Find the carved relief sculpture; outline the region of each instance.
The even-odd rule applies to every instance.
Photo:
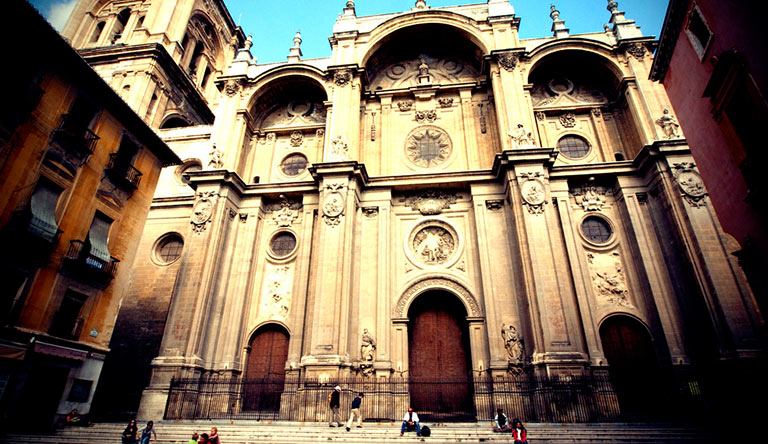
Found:
[[[270,266],[267,273],[267,277],[265,281],[262,299],[262,314],[266,317],[272,319],[285,320],[288,316],[290,310],[293,274],[290,266]]]
[[[232,97],[239,92],[240,88],[240,86],[236,81],[232,80],[228,80],[225,84],[224,89],[225,94],[229,97]]]
[[[487,129],[486,120],[483,110],[483,105],[482,103],[478,105],[479,107],[479,120],[481,132],[482,134],[486,134],[487,133]]]
[[[508,133],[509,137],[510,137],[512,142],[513,148],[525,148],[536,147],[536,144],[533,138],[531,131],[526,130],[523,123],[518,123],[516,129]]]
[[[558,108],[566,106],[579,105],[600,105],[607,104],[608,100],[602,92],[586,85],[579,85],[567,78],[550,79],[545,85],[544,83],[536,84],[531,91],[531,97],[535,108]]]
[[[371,73],[370,89],[373,91],[377,89],[407,88],[421,84],[430,83],[451,84],[471,81],[475,81],[480,74],[472,65],[461,60],[450,58],[437,58],[423,54],[418,57],[407,60],[398,61],[383,67],[378,71]]]
[[[597,185],[593,177],[590,177],[588,182],[582,186],[574,188],[571,193],[574,197],[576,204],[582,207],[584,211],[601,211],[606,202],[605,195],[612,191],[605,187]]]
[[[664,108],[663,114],[660,118],[656,120],[657,125],[661,127],[664,134],[667,139],[675,138],[680,137],[679,130],[679,125],[674,117],[670,115],[669,110]]]
[[[692,207],[697,208],[705,206],[706,202],[705,198],[707,194],[703,181],[698,173],[694,170],[695,164],[687,162],[673,164],[674,175],[682,192],[681,197],[689,203]]]
[[[455,247],[455,241],[450,233],[443,228],[434,226],[422,229],[416,236],[413,243],[413,248],[418,258],[426,264],[431,265],[443,263],[453,254]]]
[[[279,227],[291,227],[294,221],[298,218],[299,212],[302,206],[300,203],[289,200],[284,195],[280,195],[280,201],[276,204],[269,205],[267,209],[273,212],[272,217],[275,224]]]
[[[639,60],[642,60],[646,52],[645,46],[641,43],[636,42],[629,45],[626,50],[628,54],[632,55],[634,57]]]
[[[344,136],[340,135],[335,137],[332,141],[330,150],[327,155],[326,161],[334,162],[335,161],[345,161],[349,160],[349,148]]]
[[[452,104],[454,100],[453,98],[439,98],[438,101],[439,105],[444,108],[450,107]]]
[[[457,195],[438,190],[426,190],[410,196],[405,199],[405,204],[413,209],[418,211],[423,215],[433,215],[440,214],[444,209],[448,209],[458,199]]]
[[[609,253],[601,253],[591,252],[587,253],[587,260],[590,270],[593,289],[599,302],[625,307],[631,306],[628,298],[629,294],[624,273],[620,254],[616,251]]]
[[[190,223],[193,225],[193,231],[197,233],[201,233],[206,230],[207,224],[211,218],[213,206],[213,199],[219,194],[215,191],[205,192],[200,191],[196,193],[197,200],[193,206],[193,209]]]
[[[402,112],[406,112],[411,110],[412,108],[413,102],[409,101],[400,101],[397,103],[398,109]]]

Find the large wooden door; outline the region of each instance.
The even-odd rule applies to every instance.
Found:
[[[289,338],[285,330],[278,326],[270,325],[259,330],[252,338],[246,366],[246,375],[244,385],[244,398],[243,409],[248,411],[279,412],[279,403],[285,377],[285,363],[287,359]]]
[[[656,364],[655,354],[650,336],[645,328],[637,321],[626,316],[615,316],[605,321],[600,329],[601,339],[605,355],[608,361],[611,381],[618,397],[623,413],[629,415],[642,414],[650,412],[658,405],[658,398],[653,394],[659,392],[663,386]]]
[[[452,295],[445,293],[428,293],[418,298],[413,304],[409,313],[409,366],[411,405],[418,414],[426,420],[463,420],[474,419],[474,410],[472,400],[472,381],[471,374],[468,331],[465,318],[466,313],[460,302]]]

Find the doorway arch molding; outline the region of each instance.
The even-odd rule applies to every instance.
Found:
[[[406,319],[408,315],[408,310],[413,301],[420,295],[428,291],[437,290],[445,290],[456,296],[461,301],[465,308],[468,316],[476,318],[484,316],[481,308],[476,299],[468,289],[461,283],[456,280],[444,277],[427,276],[409,286],[402,294],[394,307],[392,315],[393,319]]]

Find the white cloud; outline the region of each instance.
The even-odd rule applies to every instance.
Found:
[[[51,4],[46,15],[51,24],[56,30],[61,31],[77,2],[77,0],[62,0],[64,1]]]

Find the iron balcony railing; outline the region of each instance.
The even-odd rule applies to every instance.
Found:
[[[274,375],[265,379],[216,378],[172,379],[165,414],[165,420],[196,419],[233,419],[314,421],[323,422],[329,419],[328,395],[337,384],[342,387],[340,412],[349,412],[351,402],[358,392],[363,392],[362,414],[366,421],[400,421],[410,405],[415,408],[422,422],[479,421],[492,421],[497,408],[503,408],[509,418],[520,418],[525,421],[573,423],[618,421],[622,419],[617,397],[607,376],[597,376],[574,379],[545,379],[527,376],[495,378],[484,375],[463,381],[414,380],[405,378],[372,378],[358,377],[336,380],[327,380]],[[464,400],[457,403],[457,396]]]
[[[142,173],[131,165],[121,160],[118,153],[110,154],[110,159],[106,169],[106,171],[109,176],[117,185],[130,188],[131,189],[138,189],[141,179]]]
[[[77,273],[98,281],[107,282],[115,277],[118,267],[120,261],[112,256],[108,261],[91,254],[89,246],[85,242],[78,240],[71,240],[70,245],[64,257],[64,263]]]
[[[78,158],[84,161],[93,153],[96,143],[100,138],[83,123],[72,115],[68,114],[64,114],[60,123],[56,130],[52,133],[52,141],[57,143],[68,152],[74,155]]]

